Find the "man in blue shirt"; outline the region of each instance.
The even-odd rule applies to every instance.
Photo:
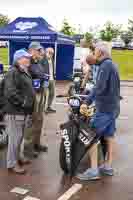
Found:
[[[103,165],[98,168],[97,157],[97,144],[94,144],[90,151],[91,168],[90,168],[82,174],[80,174],[76,177],[82,180],[95,180],[100,178],[100,174],[102,174],[112,176],[114,172],[112,166],[113,155],[112,157],[113,151],[114,135],[116,130],[115,123],[117,117],[118,117],[120,110],[120,83],[119,74],[116,66],[112,61],[110,57],[110,53],[106,45],[104,44],[100,44],[96,46],[95,51],[95,55],[99,65],[99,69],[98,74],[96,80],[96,84],[87,99],[87,103],[90,104],[95,100],[96,110],[96,112],[90,123],[90,126],[95,129],[95,130],[97,134],[98,138],[103,137],[104,137],[107,143],[107,157]],[[83,104],[81,108],[81,111],[86,109],[87,105]]]

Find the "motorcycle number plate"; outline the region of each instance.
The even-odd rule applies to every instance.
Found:
[[[80,106],[80,103],[78,99],[70,99],[69,102],[70,107],[71,106],[78,107]]]
[[[74,82],[79,82],[80,81],[80,77],[75,77]]]

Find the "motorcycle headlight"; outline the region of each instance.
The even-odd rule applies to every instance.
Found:
[[[80,107],[80,100],[77,98],[70,98],[68,101],[69,106],[72,107],[77,107],[75,108]]]
[[[74,80],[74,82],[80,82],[80,77],[75,77]]]

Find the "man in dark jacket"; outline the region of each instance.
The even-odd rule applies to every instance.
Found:
[[[22,49],[17,51],[16,52],[14,56],[14,67],[8,72],[7,73],[4,80],[4,95],[6,99],[6,103],[5,106],[4,111],[6,114],[5,118],[6,124],[6,128],[8,135],[8,143],[7,164],[7,168],[13,172],[20,174],[22,174],[26,171],[21,167],[20,168],[20,164],[25,164],[29,162],[28,160],[24,160],[20,155],[20,149],[24,135],[24,129],[27,125],[29,116],[31,115],[33,111],[34,97],[34,90],[32,86],[32,79],[29,73],[30,60],[31,58],[30,54],[25,51],[25,50]]]
[[[120,80],[118,70],[116,66],[112,61],[110,57],[110,53],[106,45],[104,44],[100,44],[96,46],[95,53],[96,58],[99,62],[99,69],[98,73],[95,87],[93,89],[91,94],[89,95],[87,100],[88,104],[91,104],[94,100],[95,102],[96,108],[96,112],[94,116],[91,121],[90,126],[96,131],[98,138],[103,137],[104,137],[107,143],[107,156],[105,161],[102,166],[100,166],[98,170],[97,155],[97,146],[95,143],[90,151],[91,168],[88,169],[85,173],[81,174],[80,173],[77,177],[82,180],[92,180],[99,179],[100,177],[99,171],[101,174],[112,176],[114,172],[112,167],[113,153],[114,135],[116,130],[115,123],[117,117],[118,117],[120,110]],[[81,109],[81,113],[85,111],[86,109],[86,105],[82,105]]]
[[[30,73],[32,77],[33,81],[33,86],[35,90],[35,100],[33,116],[33,123],[32,128],[27,129],[25,132],[25,154],[30,157],[35,157],[39,154],[38,153],[42,151],[45,152],[47,151],[47,146],[43,145],[40,144],[41,135],[42,131],[43,121],[43,109],[44,105],[43,100],[43,88],[42,86],[45,72],[43,67],[40,62],[40,49],[42,49],[42,47],[39,42],[31,42],[31,44],[29,46],[29,52],[32,56],[31,62]],[[33,151],[31,150],[32,148],[33,150]]]

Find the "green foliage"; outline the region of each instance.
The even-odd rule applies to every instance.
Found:
[[[127,47],[128,45],[132,40],[133,38],[133,19],[129,19],[128,22],[128,27],[127,31],[123,31],[121,34],[121,37]]]
[[[104,26],[104,27],[100,32],[100,38],[105,41],[110,41],[114,38],[115,38],[120,34],[121,26],[122,25],[115,25],[111,23],[113,22],[108,21]]]
[[[128,31],[132,33],[133,33],[133,18],[131,19],[129,19],[128,22]]]
[[[8,16],[1,14],[0,15],[0,27],[2,27],[8,24],[10,20],[9,20]]]
[[[75,35],[75,29],[72,27],[70,25],[66,19],[64,19],[63,24],[61,29],[62,30],[60,31],[66,35],[71,36]]]
[[[93,39],[93,34],[92,33],[86,32],[84,37],[87,43],[91,43]]]

